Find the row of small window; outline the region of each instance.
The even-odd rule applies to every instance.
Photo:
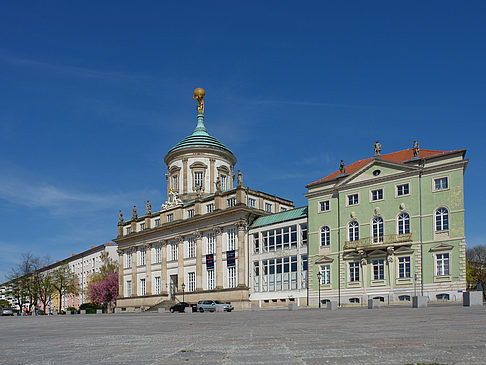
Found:
[[[297,240],[298,234],[297,229],[298,225],[293,225],[291,226],[265,231],[253,234],[253,250],[255,253],[272,251],[283,249],[295,248],[299,245]],[[300,243],[302,246],[307,245],[307,224],[300,224]]]
[[[439,191],[448,189],[448,177],[442,177],[433,180],[433,191]],[[410,193],[410,187],[408,182],[404,184],[396,185],[396,195],[397,197],[409,195]],[[370,201],[379,201],[384,199],[384,192],[383,188],[376,189],[370,190]],[[359,205],[359,195],[360,194],[356,193],[346,195],[346,205],[348,206]],[[330,211],[330,200],[329,200],[319,202],[319,212],[325,212]]]
[[[237,246],[237,233],[236,228],[231,228],[227,230],[227,240],[226,245],[227,251],[235,250]],[[206,247],[206,254],[215,254],[216,234],[212,232],[205,235]],[[196,258],[196,249],[197,241],[195,237],[189,237],[186,242],[187,242],[186,258]],[[169,261],[173,261],[178,260],[178,244],[175,240],[171,240],[168,244]],[[146,248],[142,247],[138,249],[138,266],[142,266],[146,265]],[[156,245],[154,248],[154,259],[153,263],[161,263],[161,245]],[[130,268],[132,265],[132,251],[127,251],[125,255],[125,268]]]
[[[236,267],[227,267],[227,288],[233,288],[237,286],[237,272]],[[196,290],[196,272],[189,272],[187,276],[187,286],[185,287],[186,291],[191,292]],[[213,290],[215,287],[215,274],[214,269],[210,269],[212,270],[207,270],[207,290]],[[161,277],[159,276],[154,277],[153,292],[156,295],[161,294],[162,290],[161,285]],[[146,287],[146,279],[139,279],[139,288],[138,295],[143,296],[147,294]],[[127,279],[126,284],[126,296],[130,297],[133,295],[132,290],[132,281]]]
[[[450,299],[450,295],[446,293],[436,294],[436,299],[438,300],[445,301],[449,301]],[[401,295],[397,298],[402,302],[407,301],[411,301],[411,296],[409,295]],[[349,303],[359,304],[360,302],[360,298],[354,297],[356,298],[351,298],[349,299]],[[377,297],[373,297],[373,299],[377,299],[384,303],[385,299],[383,296],[375,296]],[[325,304],[329,301],[329,299],[326,299],[322,300],[322,303]]]
[[[449,253],[436,254],[436,267],[435,276],[450,276],[450,260]],[[398,278],[411,278],[411,256],[406,256],[404,257],[398,257]],[[373,280],[385,280],[385,259],[377,259],[372,261],[372,270]],[[359,260],[354,262],[349,262],[349,282],[360,282],[360,264]],[[321,285],[326,285],[331,284],[331,265],[321,265],[320,268],[321,277],[320,281]]]
[[[307,287],[307,282],[308,260],[307,255],[302,255],[300,258],[300,287],[298,284],[298,260],[297,256],[286,257],[268,260],[256,261],[253,264],[253,292],[260,292],[287,290],[302,289]]]
[[[204,172],[202,171],[194,171],[193,173],[194,185],[194,190],[195,192],[197,186],[202,187],[200,188],[204,189]],[[171,188],[175,191],[179,191],[179,175],[175,174],[171,176]],[[222,191],[228,190],[227,189],[227,176],[220,173],[219,178],[219,179],[221,186]]]

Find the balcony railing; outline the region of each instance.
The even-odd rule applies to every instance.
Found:
[[[382,244],[388,244],[397,243],[408,242],[412,241],[412,236],[411,232],[406,234],[396,234],[386,235],[378,237],[371,237],[363,238],[358,240],[350,241],[346,241],[344,247],[346,249],[356,248],[361,247],[365,247]]]

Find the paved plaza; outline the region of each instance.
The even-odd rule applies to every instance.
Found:
[[[306,309],[296,311],[280,310],[266,310],[250,312],[176,314],[138,313],[28,317],[0,317],[0,363],[5,364],[205,364],[233,363],[358,364],[486,364],[486,307],[464,307],[457,305],[444,305],[418,309],[403,307],[387,307],[371,310],[364,308],[345,308],[334,311]]]

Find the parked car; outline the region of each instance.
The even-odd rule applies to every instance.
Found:
[[[202,300],[198,302],[197,306],[197,310],[200,312],[208,311],[213,312],[215,312],[217,307],[222,307],[224,311],[231,312],[234,308],[232,305],[219,300]]]
[[[1,316],[14,316],[14,314],[12,310],[13,309],[8,308],[5,308],[1,309]]]
[[[173,313],[177,311],[182,313],[184,312],[186,307],[190,307],[192,310],[192,312],[196,312],[197,310],[197,305],[193,304],[190,304],[186,302],[180,302],[176,304],[169,309],[171,313]]]

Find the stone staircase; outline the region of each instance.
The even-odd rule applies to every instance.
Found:
[[[167,312],[169,308],[178,303],[178,301],[174,300],[164,300],[160,302],[153,306],[152,306],[145,310],[145,312],[157,312],[159,308],[165,308]]]

